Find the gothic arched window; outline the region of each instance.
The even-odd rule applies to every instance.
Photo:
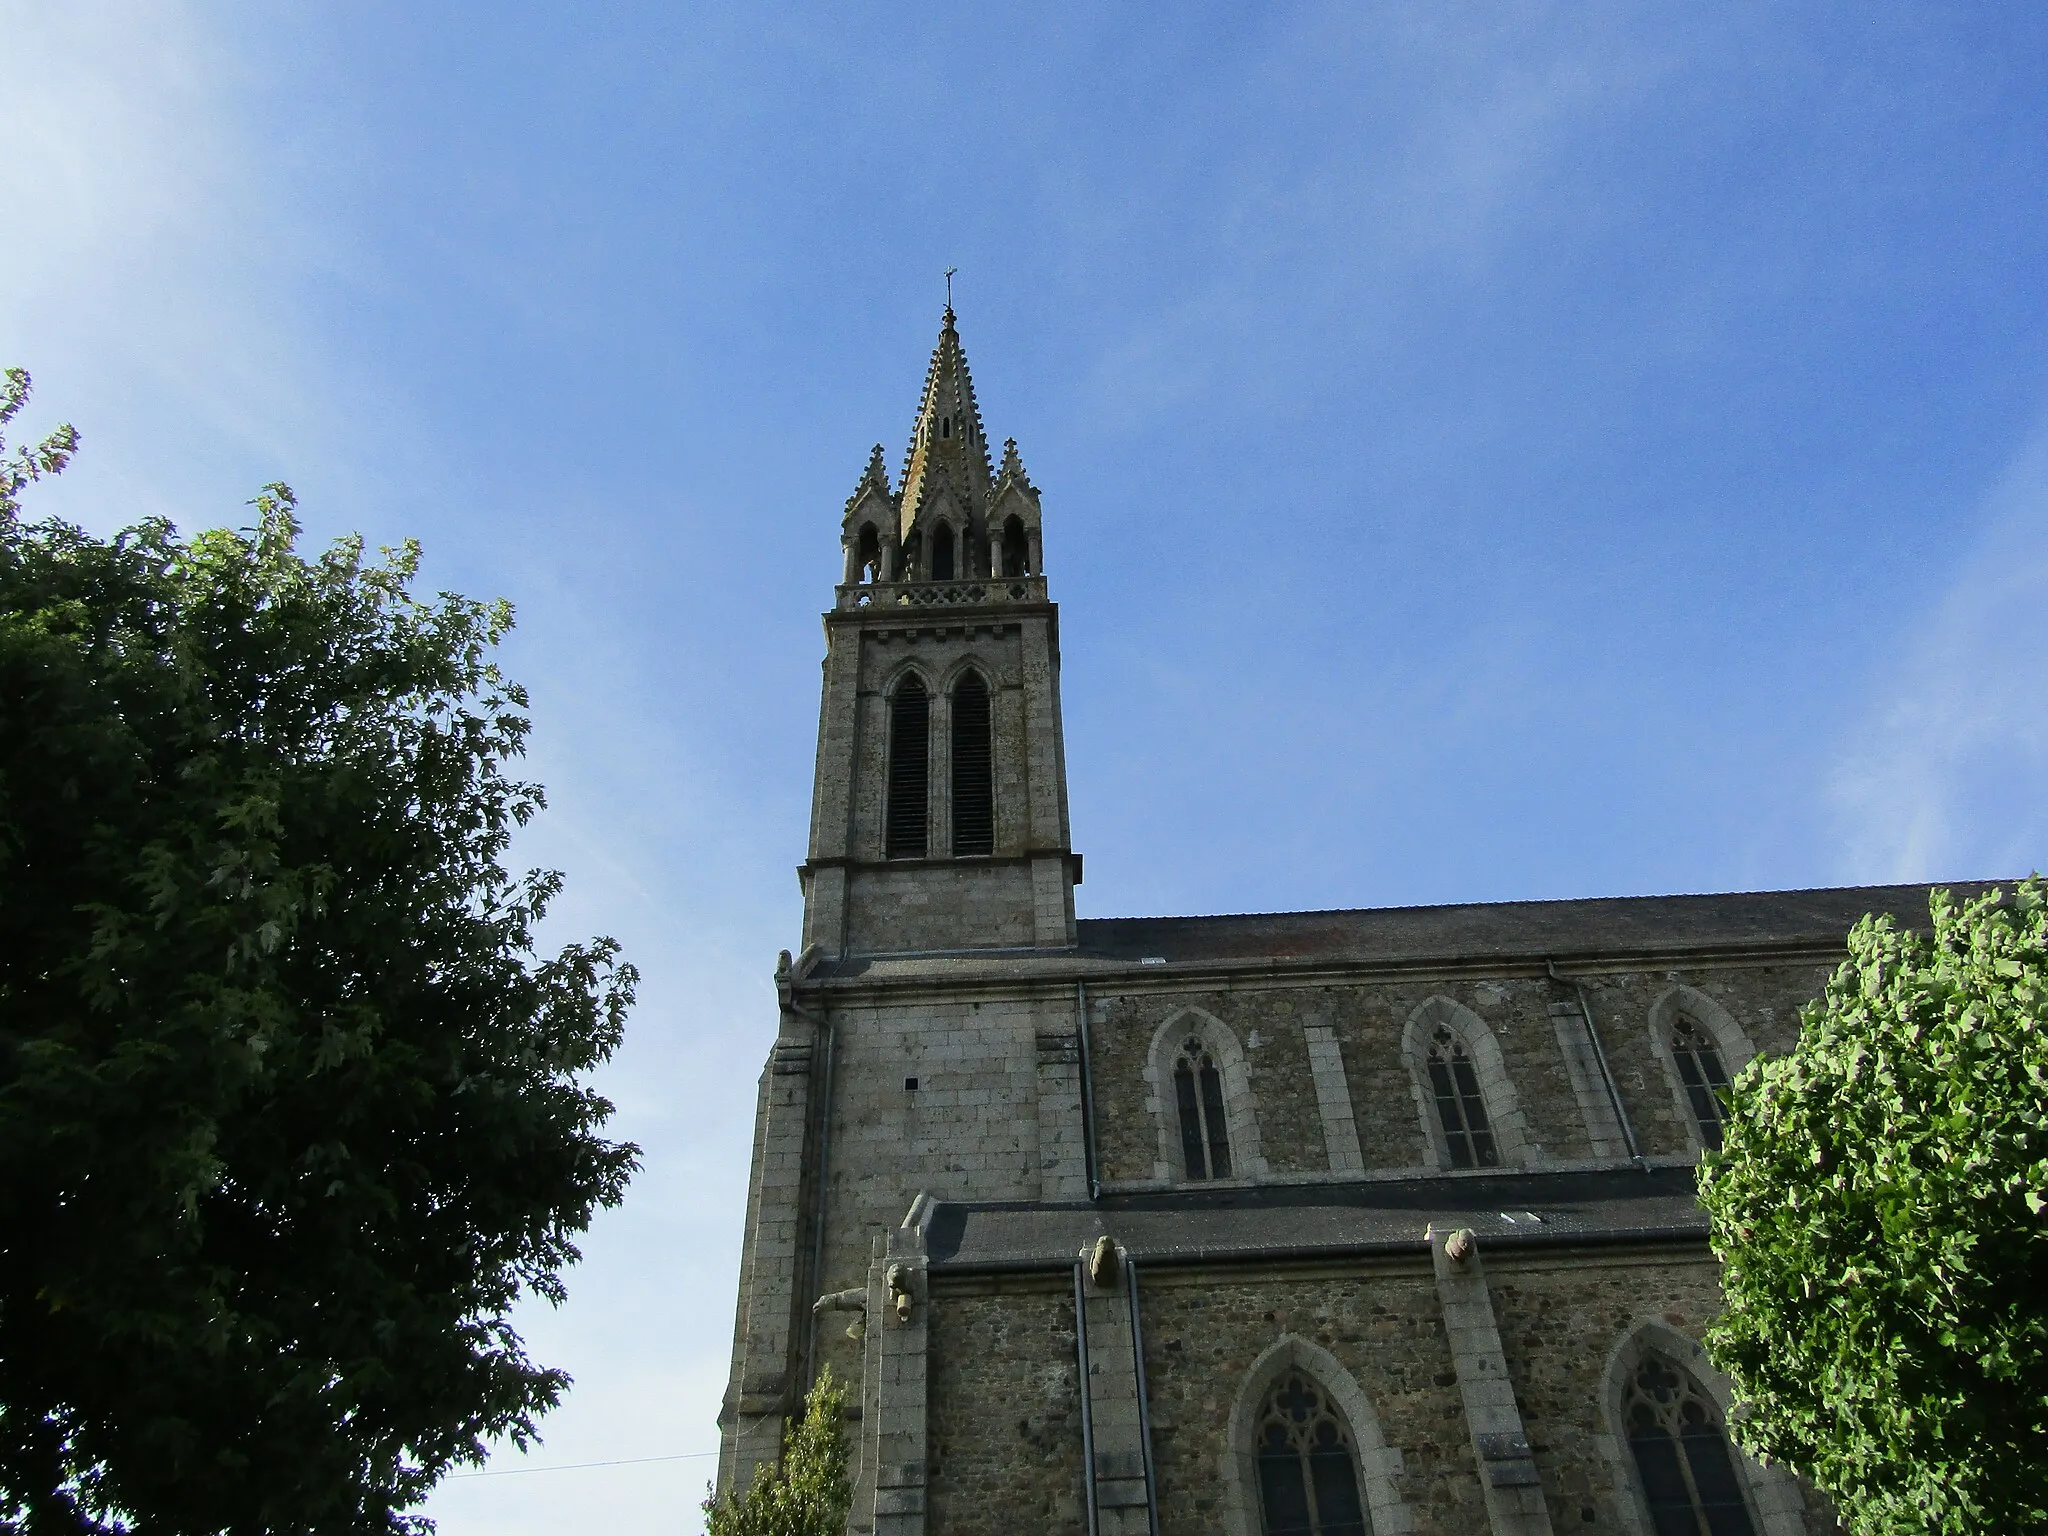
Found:
[[[881,579],[881,552],[879,535],[873,523],[863,523],[858,535],[856,553],[856,567],[858,579],[864,582],[873,582]]]
[[[925,858],[928,849],[929,699],[921,682],[914,676],[903,679],[891,702],[885,853],[888,858]]]
[[[1004,521],[1002,537],[1001,574],[1005,579],[1026,576],[1029,557],[1028,539],[1021,519],[1012,514]]]
[[[1257,1422],[1255,1453],[1264,1536],[1370,1536],[1370,1524],[1360,1496],[1352,1435],[1319,1385],[1301,1371],[1289,1371],[1278,1379]]]
[[[1455,1168],[1498,1167],[1499,1159],[1496,1143],[1470,1054],[1449,1028],[1440,1024],[1434,1033],[1426,1064],[1450,1165]]]
[[[1655,1536],[1754,1536],[1754,1526],[1716,1406],[1684,1372],[1656,1355],[1644,1355],[1631,1380],[1623,1408],[1626,1435]]]
[[[1198,1035],[1189,1037],[1176,1058],[1173,1074],[1185,1170],[1190,1179],[1229,1178],[1231,1162],[1222,1080],[1217,1066]]]
[[[952,850],[955,856],[992,855],[994,839],[994,819],[989,691],[979,674],[969,670],[956,685],[952,697],[951,730]]]
[[[950,525],[940,521],[933,535],[931,553],[931,577],[935,580],[953,580],[955,572],[955,538]]]
[[[1730,1085],[1719,1048],[1711,1035],[1691,1017],[1680,1013],[1670,1039],[1670,1049],[1697,1126],[1702,1146],[1720,1148],[1724,1115],[1722,1096]]]

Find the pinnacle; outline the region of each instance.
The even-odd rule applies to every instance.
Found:
[[[1005,439],[1003,456],[998,478],[998,486],[1014,483],[1025,489],[1031,489],[1031,483],[1022,461],[1014,438]]]
[[[886,498],[892,495],[885,459],[885,450],[879,442],[873,447],[867,464],[846,504],[849,511],[871,487]]]

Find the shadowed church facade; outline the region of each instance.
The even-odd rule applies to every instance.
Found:
[[[801,950],[779,966],[780,1028],[761,1082],[719,1483],[745,1485],[824,1364],[851,1385],[858,1477],[851,1530],[885,1536],[1039,1532],[1326,1536],[1556,1532],[1784,1536],[1835,1528],[1817,1495],[1739,1455],[1725,1433],[1728,1391],[1695,1342],[1720,1302],[1690,1169],[1720,1132],[1716,1089],[1758,1052],[1785,1050],[1864,911],[1924,921],[1924,887],[1181,918],[1076,919],[1060,706],[1058,613],[1048,594],[1039,497],[1012,442],[991,453],[950,307],[934,352],[900,485],[877,448],[842,518],[843,578],[829,612]]]

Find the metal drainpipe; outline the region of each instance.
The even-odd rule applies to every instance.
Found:
[[[1080,1394],[1079,1398],[1084,1461],[1084,1493],[1088,1536],[1098,1536],[1097,1494],[1091,1408],[1090,1375],[1083,1281],[1083,1262],[1077,1258],[1073,1267],[1075,1311]]]
[[[1096,1144],[1095,1118],[1092,1085],[1092,1068],[1085,982],[1077,980],[1077,1030],[1079,1038],[1085,1173],[1091,1202],[1100,1200],[1099,1165]]]
[[[1583,986],[1574,979],[1569,983],[1573,989],[1592,1044],[1605,1089],[1622,1131],[1631,1163],[1648,1173],[1648,1163],[1640,1152],[1631,1123],[1619,1094]],[[1554,960],[1546,959],[1546,970],[1551,980],[1560,985],[1566,984],[1566,979],[1558,972]]]
[[[818,1156],[813,1217],[814,1229],[812,1256],[811,1286],[814,1291],[822,1292],[822,1264],[828,1191],[829,1145],[832,1110],[832,1091],[835,1060],[836,1029],[829,1019],[818,1020],[792,999],[788,1007],[800,1017],[823,1031],[825,1057]],[[817,1367],[818,1313],[813,1309],[808,1317],[805,1361],[807,1375],[814,1379]]]
[[[1142,1457],[1146,1486],[1149,1536],[1159,1536],[1158,1492],[1154,1465],[1148,1391],[1138,1291],[1138,1275],[1136,1260],[1125,1250],[1123,1258],[1127,1286],[1134,1355]]]

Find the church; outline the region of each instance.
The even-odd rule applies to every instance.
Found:
[[[1798,1536],[1837,1528],[1825,1500],[1787,1473],[1747,1459],[1726,1434],[1730,1392],[1696,1342],[1721,1303],[1692,1167],[1721,1134],[1718,1090],[1757,1053],[1786,1050],[1864,912],[1925,923],[1923,886],[1196,917],[1077,919],[1060,698],[1060,644],[1040,499],[1014,442],[990,449],[951,306],[947,307],[898,482],[877,446],[842,517],[843,578],[824,617],[825,653],[801,943],[778,967],[779,1029],[761,1079],[718,1486],[745,1487],[826,1365],[847,1385],[857,1484],[849,1530],[868,1536],[1410,1536]]]

